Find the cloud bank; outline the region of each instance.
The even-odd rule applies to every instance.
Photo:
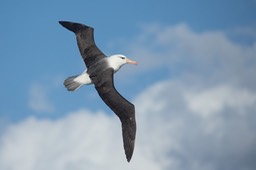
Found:
[[[83,109],[71,112],[64,117],[55,120],[41,119],[31,117],[18,123],[9,125],[1,137],[0,146],[0,169],[7,170],[45,170],[112,169],[110,170],[129,169],[167,170],[171,169],[182,170],[227,170],[231,169],[238,170],[242,169],[253,170],[256,166],[256,127],[255,123],[256,117],[256,96],[255,83],[256,61],[255,57],[256,47],[255,43],[250,45],[238,44],[232,41],[222,32],[212,31],[201,33],[196,33],[183,23],[179,25],[163,27],[158,25],[147,27],[140,36],[128,45],[131,54],[138,56],[147,56],[147,60],[143,64],[144,59],[140,57],[141,72],[158,68],[165,67],[172,76],[175,72],[176,76],[155,83],[142,91],[133,101],[136,106],[136,111],[138,130],[135,151],[130,164],[126,162],[122,144],[120,123],[116,115],[108,115],[102,112],[93,112]]]

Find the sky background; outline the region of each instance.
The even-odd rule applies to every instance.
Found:
[[[19,1],[0,1],[0,48],[1,52],[0,73],[1,80],[0,87],[0,170],[7,170],[65,170],[130,169],[167,170],[171,169],[182,170],[254,170],[256,166],[256,23],[256,0],[222,0],[208,1],[198,0],[126,1],[85,1],[80,0],[68,1],[31,1],[27,0]],[[85,68],[78,50],[74,34],[57,24],[61,20],[80,22],[94,27],[95,39],[98,47],[107,55],[121,53],[139,62],[139,66],[125,65],[115,76],[115,84],[118,91],[136,105],[137,135],[134,154],[130,163],[126,162],[122,143],[121,128],[119,120],[98,96],[93,86],[85,86],[74,92],[68,92],[62,84],[66,77],[81,73]]]

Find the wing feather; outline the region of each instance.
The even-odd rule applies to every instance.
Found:
[[[75,33],[80,53],[87,67],[88,68],[93,65],[98,61],[105,57],[105,55],[96,45],[94,39],[94,29],[91,27],[87,26],[83,24],[66,21],[59,21],[59,22],[62,26]]]
[[[109,107],[119,118],[121,122],[122,126],[122,131],[124,148],[126,156],[128,162],[130,161],[133,154],[136,132],[135,108],[134,105],[127,100],[121,95],[117,91],[114,86],[113,79],[114,70],[111,68],[109,68],[103,72],[100,77],[96,75],[91,74],[91,78],[99,95],[102,99]]]

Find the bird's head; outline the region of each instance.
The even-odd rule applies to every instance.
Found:
[[[112,68],[114,68],[115,71],[118,71],[121,67],[122,66],[125,64],[132,64],[136,65],[138,64],[137,62],[127,58],[126,56],[119,54],[115,54],[117,55],[113,55],[109,57],[109,63]]]

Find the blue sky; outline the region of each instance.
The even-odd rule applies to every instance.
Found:
[[[73,35],[62,28],[58,23],[59,20],[68,20],[81,22],[95,27],[95,37],[98,45],[107,55],[126,52],[125,47],[117,48],[108,44],[121,41],[130,41],[135,38],[141,31],[140,27],[144,25],[155,23],[166,25],[172,25],[182,23],[186,23],[192,30],[202,32],[208,30],[221,30],[228,31],[236,28],[247,27],[251,27],[255,28],[255,1],[226,1],[222,2],[190,1],[152,1],[142,2],[134,1],[129,2],[113,1],[95,1],[91,2],[81,1],[64,2],[60,1],[48,2],[25,1],[21,2],[9,1],[7,2],[1,1],[1,20],[2,24],[1,33],[2,60],[1,65],[1,76],[3,79],[1,85],[1,93],[4,97],[1,105],[0,117],[9,120],[19,120],[35,113],[27,108],[28,94],[28,90],[33,83],[45,86],[50,86],[49,93],[51,100],[58,108],[57,112],[62,112],[68,109],[80,106],[88,101],[82,101],[83,97],[86,93],[87,89],[81,90],[80,94],[69,95],[62,86],[61,79],[63,79],[71,74],[78,74],[84,69],[75,42]],[[130,98],[136,93],[158,80],[165,77],[164,72],[159,75],[143,77],[141,81],[146,80],[142,87],[138,86],[135,90],[129,89]],[[54,89],[53,82],[58,76],[60,80]],[[125,91],[130,85],[123,84],[120,90]],[[62,115],[56,114],[47,116],[53,117]],[[131,56],[135,61],[137,56]],[[16,113],[21,111],[23,114]],[[91,102],[89,106],[94,105]]]
[[[22,129],[27,130],[20,135],[27,139],[34,138],[25,135],[30,133],[28,125],[53,129],[62,122],[71,122],[78,119],[79,115],[83,118],[92,114],[92,122],[98,118],[98,112],[113,117],[112,113],[99,98],[93,86],[86,86],[73,93],[66,91],[63,85],[63,81],[66,77],[81,73],[84,69],[84,65],[80,56],[73,33],[65,29],[58,24],[59,19],[79,22],[95,27],[95,39],[98,46],[107,55],[122,53],[139,62],[138,66],[124,66],[115,76],[115,83],[118,90],[128,99],[136,103],[139,111],[144,116],[138,116],[145,133],[152,130],[146,128],[151,120],[160,120],[155,125],[167,125],[163,117],[174,117],[174,125],[182,118],[184,125],[190,117],[199,130],[191,131],[191,145],[185,142],[185,135],[177,137],[185,148],[193,153],[197,153],[193,148],[198,147],[194,138],[198,138],[207,141],[213,138],[199,135],[205,122],[213,121],[222,127],[215,130],[215,124],[210,127],[209,134],[214,132],[213,136],[218,138],[218,131],[222,131],[226,137],[221,138],[220,145],[212,144],[220,149],[225,146],[223,141],[232,142],[236,138],[229,133],[232,126],[238,125],[240,134],[246,134],[248,148],[240,146],[244,149],[234,151],[238,153],[243,152],[237,161],[241,161],[241,166],[221,161],[216,158],[221,154],[225,160],[231,152],[227,150],[223,155],[220,151],[212,154],[213,150],[200,150],[203,155],[214,155],[210,163],[203,166],[200,161],[204,159],[199,156],[193,159],[187,154],[180,150],[173,152],[174,145],[163,145],[167,154],[152,152],[156,154],[156,158],[147,157],[139,152],[143,150],[143,140],[139,139],[137,160],[145,163],[170,158],[172,163],[154,162],[154,166],[160,169],[170,168],[183,169],[190,165],[196,165],[210,169],[218,169],[240,167],[256,165],[245,161],[248,156],[256,154],[255,149],[248,149],[256,139],[255,135],[251,138],[251,131],[256,130],[251,120],[255,117],[254,112],[256,103],[256,80],[254,74],[256,66],[255,52],[256,32],[256,0],[242,0],[208,1],[198,0],[126,1],[58,1],[0,1],[0,18],[1,22],[0,35],[1,54],[0,73],[1,80],[0,87],[1,100],[0,111],[0,129],[1,141],[8,141],[8,135],[14,135],[19,140],[19,133],[15,129]],[[4,142],[0,146],[5,152],[0,152],[0,159],[10,153]],[[171,143],[176,143],[169,140],[176,135],[172,130],[166,131],[160,128],[160,132],[167,132],[172,134],[165,139]],[[115,121],[108,117],[101,120],[103,123]],[[186,127],[182,125],[180,134],[187,134]],[[137,163],[135,158],[135,168],[144,167],[143,163]],[[45,129],[35,128],[36,132],[44,134]],[[229,121],[229,125],[221,124],[218,120]],[[178,164],[184,159],[188,161],[182,166]],[[19,143],[14,145],[18,149],[24,147]],[[149,142],[148,147],[157,145],[153,142]],[[68,147],[75,144],[71,142],[64,145]],[[178,117],[178,112],[183,113],[184,117]],[[12,163],[7,163],[3,166],[10,167]],[[61,132],[66,133],[67,129],[63,128]],[[238,147],[237,142],[231,146]],[[59,133],[62,138],[68,137]],[[43,122],[51,122],[44,126]],[[33,162],[29,157],[26,161]],[[162,134],[155,130],[155,134]],[[91,163],[95,160],[87,159]],[[50,170],[54,166],[45,168]],[[151,99],[156,97],[159,101]],[[234,116],[230,114],[234,110]],[[156,147],[156,151],[162,150]],[[230,116],[231,120],[225,118]]]

